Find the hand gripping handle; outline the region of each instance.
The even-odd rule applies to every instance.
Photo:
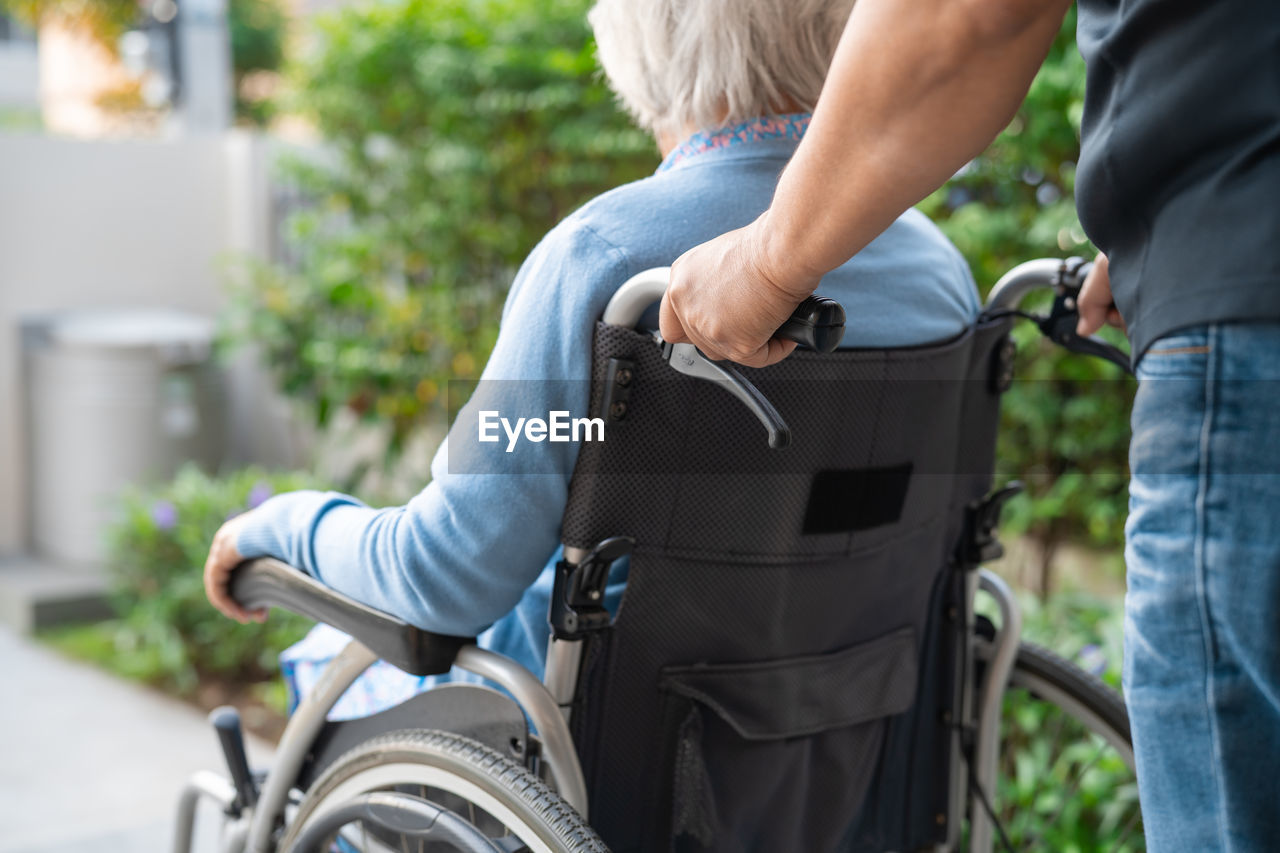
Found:
[[[789,318],[775,333],[774,337],[795,341],[799,345],[826,354],[836,349],[842,339],[846,317],[843,307],[836,301],[826,297],[810,296],[800,303]],[[652,305],[661,300],[667,287],[670,273],[670,267],[655,267],[637,274],[622,285],[610,301],[602,317],[604,323],[634,328]]]
[[[774,449],[787,448],[791,439],[790,429],[776,409],[760,391],[730,364],[709,359],[691,343],[667,343],[658,332],[652,332],[653,338],[661,348],[663,359],[677,372],[717,383],[744,404],[766,428],[769,446]],[[825,297],[809,296],[798,307],[774,335],[826,354],[838,347],[844,331],[845,313],[839,303]],[[670,268],[654,268],[637,274],[622,285],[608,304],[602,318],[606,324],[635,328],[646,311],[664,295],[669,280]]]

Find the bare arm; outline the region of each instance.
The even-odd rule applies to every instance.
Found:
[[[826,272],[845,262],[915,203],[946,181],[958,168],[983,150],[1016,112],[1060,25],[1070,0],[859,0],[848,22],[807,135],[781,179],[770,209],[752,224],[689,251],[676,262],[661,317],[663,336],[672,341],[691,340],[710,356],[758,366],[785,358],[793,346],[768,339]]]

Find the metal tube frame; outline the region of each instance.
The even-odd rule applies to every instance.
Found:
[[[670,267],[656,267],[641,272],[628,279],[612,296],[602,316],[602,322],[606,324],[634,328],[646,311],[663,297],[669,280]]]
[[[966,593],[968,608],[966,615],[965,673],[974,673],[973,638],[973,607],[979,590],[992,596],[1000,611],[1001,622],[995,638],[994,653],[988,662],[983,682],[975,691],[978,702],[976,718],[972,717],[971,703],[975,692],[970,677],[962,688],[963,720],[975,719],[975,736],[973,748],[974,779],[995,810],[996,782],[999,754],[1000,723],[1004,696],[1015,660],[1022,630],[1021,612],[1009,587],[997,576],[985,569],[979,569],[968,583]],[[1019,264],[1000,278],[988,293],[985,311],[1015,310],[1030,293],[1057,286],[1068,272],[1069,262],[1063,259],[1041,258]],[[969,790],[968,778],[952,779],[958,791],[967,792],[970,820],[970,853],[988,853],[992,849],[994,826],[974,791]],[[954,847],[958,842],[959,821],[955,812],[956,800],[953,796],[950,845]]]
[[[1055,286],[1069,270],[1068,260],[1053,258],[1039,258],[1019,264],[1001,277],[989,292],[985,307],[989,310],[1015,308],[1029,294],[1037,290]],[[670,267],[656,267],[637,274],[624,283],[611,298],[602,317],[603,323],[631,328],[637,324],[646,311],[663,297],[668,283]]]
[[[976,571],[965,571],[962,580],[962,612],[958,614],[959,623],[955,628],[959,632],[960,658],[956,663],[956,681],[954,720],[963,722],[974,719],[974,651],[973,646],[974,612],[973,606],[978,583]],[[957,725],[952,728],[951,743],[950,774],[946,842],[938,848],[937,853],[957,850],[960,844],[962,824],[967,812],[969,793],[968,788],[967,757],[965,753],[964,726]]]
[[[284,812],[290,792],[308,752],[324,724],[328,712],[356,679],[377,660],[376,654],[354,639],[345,646],[325,670],[312,693],[305,697],[289,720],[278,746],[276,759],[267,777],[251,820],[247,849],[253,853],[270,853],[272,846],[272,833]]]
[[[543,682],[556,702],[566,723],[570,721],[572,704],[579,678],[584,644],[583,640],[562,640],[551,636],[548,640],[547,654]],[[575,565],[581,562],[588,554],[587,548],[565,547],[563,553],[564,560]]]
[[[236,799],[236,793],[229,779],[213,771],[203,770],[194,774],[184,787],[179,798],[178,811],[175,826],[173,847],[174,853],[190,853],[193,836],[196,809],[200,798],[211,799],[225,812],[231,809]]]
[[[580,640],[561,640],[551,636],[548,645],[544,681],[545,685],[560,709],[565,721],[569,723],[571,716],[571,708],[576,689],[581,666],[584,642]]]
[[[1068,269],[1068,262],[1064,259],[1044,258],[1025,262],[1015,267],[999,279],[989,292],[986,302],[986,309],[1015,309],[1027,295],[1037,290],[1055,286]]]
[[[353,640],[335,658],[325,670],[314,692],[305,698],[289,721],[278,745],[276,758],[254,808],[245,810],[231,823],[221,846],[225,853],[241,853],[246,849],[261,853],[270,853],[272,833],[287,804],[289,792],[312,744],[324,723],[328,712],[346,690],[377,658],[368,648]],[[174,853],[190,853],[197,801],[203,797],[215,800],[226,812],[232,808],[237,796],[229,780],[211,771],[201,771],[194,775],[182,793],[179,804],[173,847]]]
[[[975,781],[995,811],[998,807],[996,785],[1000,740],[1000,726],[1004,696],[1016,658],[1022,630],[1022,615],[1013,593],[1003,580],[988,570],[982,569],[977,572],[977,588],[994,598],[1001,614],[993,644],[994,652],[987,663],[982,684],[978,688],[978,709],[972,761]],[[988,853],[992,848],[994,826],[977,797],[977,792],[970,792],[970,853]]]
[[[314,691],[305,698],[290,719],[278,745],[277,755],[254,809],[246,811],[237,822],[248,827],[228,836],[234,840],[223,848],[228,852],[272,853],[272,834],[287,805],[289,792],[331,708],[359,676],[378,658],[360,642],[351,640],[327,667]],[[542,758],[548,768],[551,782],[568,804],[587,817],[586,783],[567,724],[555,697],[532,673],[510,659],[476,646],[465,646],[459,653],[454,665],[497,683],[511,694],[529,718],[542,743]],[[190,853],[196,803],[202,796],[212,799],[227,811],[235,800],[235,793],[226,777],[204,770],[193,777],[181,795],[173,850],[177,853]],[[565,678],[576,678],[577,662],[564,670]]]
[[[529,718],[542,743],[542,759],[548,766],[552,784],[567,803],[580,813],[585,820],[588,816],[588,802],[585,780],[567,722],[556,700],[546,686],[524,667],[508,658],[477,646],[466,646],[460,650],[454,665],[497,683],[513,696]]]

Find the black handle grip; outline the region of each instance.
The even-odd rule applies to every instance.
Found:
[[[208,718],[214,727],[236,791],[239,805],[245,808],[252,808],[256,803],[258,794],[248,763],[243,737],[239,713],[233,706],[222,706],[211,712]]]
[[[775,333],[774,337],[793,341],[803,347],[822,353],[830,353],[838,347],[843,337],[846,316],[843,307],[833,299],[812,295],[799,304],[790,317]]]

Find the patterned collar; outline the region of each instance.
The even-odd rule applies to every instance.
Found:
[[[672,150],[661,163],[657,171],[661,172],[672,168],[682,161],[709,150],[732,147],[740,144],[781,138],[801,140],[811,120],[811,113],[805,112],[761,117],[708,132],[696,133]]]

